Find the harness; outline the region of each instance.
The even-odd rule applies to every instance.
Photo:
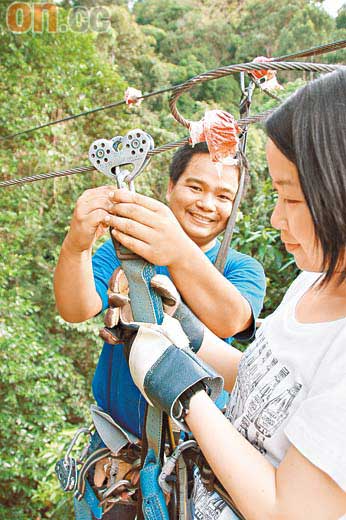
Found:
[[[152,520],[188,520],[190,516],[188,510],[188,499],[192,488],[194,467],[198,466],[202,482],[208,491],[217,491],[240,520],[244,518],[216,478],[200,450],[195,440],[188,438],[176,445],[168,417],[158,409],[147,405],[143,438],[142,442],[116,422],[111,416],[96,406],[91,407],[93,428],[78,430],[65,455],[56,465],[56,471],[63,491],[74,491],[75,520],[92,520],[92,515],[99,520],[116,503],[121,502],[126,495],[126,504],[137,508],[137,519]],[[149,153],[154,147],[153,137],[139,129],[133,129],[123,137],[117,136],[110,140],[100,139],[91,144],[88,157],[94,167],[115,181],[118,188],[127,187],[134,191],[134,179],[147,165],[150,159]],[[163,319],[163,307],[161,299],[149,284],[155,273],[155,267],[117,242],[111,234],[113,245],[129,284],[129,298],[134,321],[161,324]],[[239,156],[240,176],[237,194],[224,234],[224,238],[218,253],[215,265],[219,271],[223,270],[235,223],[237,211],[245,190],[247,167],[245,155],[247,129],[245,125],[240,139]],[[109,281],[109,312],[105,322],[105,334],[111,334],[115,304],[125,297],[117,292],[115,272]],[[255,83],[251,81],[245,89],[244,73],[242,73],[240,111],[241,117],[248,117]],[[106,457],[109,461],[107,467],[107,485],[96,489],[91,484],[95,471],[95,464]],[[77,458],[72,457],[71,452],[82,433],[91,436],[90,442]],[[124,478],[116,479],[120,463],[128,464],[129,468]],[[132,482],[131,477],[140,467],[140,482]]]
[[[167,438],[172,447],[174,442],[168,419],[161,411],[152,407],[147,407],[145,426],[145,437],[140,448],[138,439],[119,425],[105,412],[94,406],[91,410],[93,420],[96,430],[89,445],[78,458],[71,457],[71,452],[81,434],[91,434],[91,429],[82,429],[77,432],[70,445],[64,458],[57,463],[56,471],[62,487],[66,491],[74,491],[75,514],[77,520],[91,520],[92,514],[97,518],[101,518],[104,513],[125,494],[127,498],[134,497],[138,503],[142,502],[143,515],[145,519],[155,518],[165,520],[169,520],[169,515],[164,494],[158,481],[165,452],[165,443]],[[124,137],[118,136],[110,140],[100,139],[92,143],[89,152],[89,159],[95,167],[108,176],[115,180],[118,188],[128,186],[133,190],[133,180],[148,163],[148,153],[154,146],[151,136],[139,129],[134,129]],[[161,324],[163,319],[163,308],[161,299],[150,286],[150,281],[155,273],[154,266],[113,240],[114,247],[129,284],[129,294],[134,321]],[[110,458],[110,466],[114,468],[108,483],[108,487],[99,489],[95,492],[89,481],[96,463],[106,457]],[[117,460],[131,465],[127,476],[142,466],[140,477],[140,492],[138,484],[134,485],[128,477],[115,481]],[[109,294],[117,297],[110,286]],[[128,165],[132,165],[132,171],[123,168]],[[110,309],[114,300],[110,299]],[[138,516],[142,515],[138,509]]]
[[[199,467],[202,482],[209,491],[215,490],[242,519],[232,501],[215,477],[193,439],[186,439],[175,446],[173,434],[167,417],[152,407],[147,408],[145,434],[140,447],[140,441],[103,411],[95,406],[91,409],[94,425],[77,431],[64,457],[56,465],[56,470],[62,489],[74,493],[76,518],[80,520],[90,520],[94,517],[100,519],[114,503],[121,502],[124,494],[131,500],[139,502],[142,493],[144,519],[187,519],[186,503],[189,492],[189,475],[194,464]],[[241,143],[239,188],[215,266],[222,271],[234,227],[237,210],[246,186],[245,174],[247,167],[245,153],[248,124],[262,119],[267,114],[260,114],[257,118],[247,119],[254,86],[260,83],[253,78],[245,89],[244,72],[254,71],[263,68],[270,70],[307,70],[319,72],[328,72],[338,67],[329,65],[296,63],[282,63],[283,59],[309,56],[345,47],[345,40],[292,55],[280,57],[276,61],[266,65],[246,64],[224,67],[200,75],[183,84],[170,87],[141,97],[143,98],[169,90],[173,91],[170,105],[175,119],[186,127],[187,123],[174,106],[179,96],[198,83],[240,72],[242,96],[240,105],[243,133]],[[124,137],[118,136],[110,140],[99,139],[92,144],[88,155],[92,165],[116,181],[119,188],[128,185],[133,190],[133,180],[147,164],[150,156],[186,143],[187,138],[177,143],[171,143],[155,150],[151,136],[136,128]],[[135,320],[160,324],[162,319],[162,301],[150,288],[150,280],[154,273],[154,267],[118,244],[113,243],[130,285],[131,304]],[[83,167],[0,182],[1,187],[91,171],[93,167]],[[122,101],[72,116],[0,138],[7,139],[63,121],[122,104]],[[105,458],[109,461],[105,464],[107,485],[103,484],[96,489],[92,485],[96,464]],[[88,443],[77,456],[73,455],[80,437],[88,436]],[[128,465],[127,471],[121,479],[116,480],[120,462]],[[141,466],[140,488],[132,477]],[[165,495],[171,495],[169,512],[166,504]],[[127,164],[134,168],[130,171],[123,169]],[[138,519],[143,514],[138,509]]]

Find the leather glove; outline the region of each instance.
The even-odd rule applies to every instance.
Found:
[[[149,404],[164,410],[178,425],[182,429],[189,431],[184,420],[186,413],[185,402],[187,396],[191,397],[196,390],[205,389],[211,398],[215,401],[223,388],[223,379],[210,367],[196,356],[189,347],[189,342],[179,322],[166,313],[162,325],[146,324],[139,324],[138,332],[132,340],[128,359],[130,371],[133,380]]]
[[[126,277],[122,269],[118,268],[113,275],[110,281],[109,298],[109,302],[110,306],[105,315],[105,323],[106,327],[100,331],[100,336],[107,342],[111,344],[129,343],[139,327],[133,326],[133,320],[128,295],[128,286]],[[204,326],[201,322],[181,299],[180,295],[173,283],[166,275],[155,275],[151,280],[151,286],[159,295],[162,299],[165,312],[179,321],[189,341],[191,350],[196,353],[199,349],[203,341],[204,335]],[[128,325],[123,328],[122,325]]]
[[[152,286],[161,296],[165,309],[178,318],[173,317],[165,313],[162,325],[133,322],[127,294],[128,290],[124,273],[121,269],[115,272],[109,284],[109,300],[110,306],[105,319],[106,328],[102,330],[102,337],[112,344],[124,343],[124,353],[128,360],[131,375],[135,383],[149,404],[164,410],[182,429],[188,430],[184,420],[187,403],[195,391],[205,389],[213,400],[216,400],[223,387],[223,379],[219,376],[206,364],[197,357],[192,350],[198,350],[202,342],[205,328],[182,301],[174,285],[167,276],[155,275],[151,281]]]
[[[164,275],[155,275],[151,281],[151,285],[156,292],[161,296],[164,306],[165,312],[179,321],[183,330],[189,341],[191,350],[196,353],[197,353],[201,346],[204,336],[204,326],[202,323],[182,300],[180,295],[170,278]]]

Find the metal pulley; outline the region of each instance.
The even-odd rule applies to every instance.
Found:
[[[88,156],[90,161],[95,168],[117,182],[118,189],[126,186],[130,186],[135,177],[146,167],[150,160],[149,151],[154,150],[154,142],[152,137],[147,133],[140,129],[135,129],[128,132],[124,137],[118,136],[111,139],[99,139],[93,142],[90,147]]]

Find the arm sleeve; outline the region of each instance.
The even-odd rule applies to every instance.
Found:
[[[95,285],[97,292],[101,298],[102,302],[102,313],[108,306],[108,297],[107,293],[109,280],[111,277],[115,269],[121,265],[116,255],[111,239],[109,239],[97,250],[92,259],[92,263]]]
[[[229,255],[224,271],[224,275],[239,291],[242,295],[249,303],[252,311],[253,321],[250,327],[234,336],[236,340],[246,341],[250,340],[255,334],[255,320],[259,315],[263,305],[266,285],[265,274],[262,266],[258,261],[251,257],[237,252],[233,258]]]
[[[333,344],[318,369],[307,397],[301,404],[288,423],[285,429],[285,433],[290,441],[302,455],[306,457],[309,461],[331,477],[342,489],[346,492],[346,452],[345,448],[346,430],[346,353],[345,349],[346,337],[346,332],[343,339],[335,350]],[[334,360],[330,358],[334,352]]]

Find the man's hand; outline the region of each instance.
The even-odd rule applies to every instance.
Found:
[[[180,256],[186,245],[190,241],[172,212],[165,204],[148,197],[122,189],[115,191],[112,199],[114,206],[111,212],[110,225],[114,228],[112,234],[120,243],[152,263],[158,265],[164,265],[168,267]]]
[[[71,222],[69,231],[64,244],[72,252],[80,253],[91,249],[95,241],[103,235],[107,230],[110,224],[110,220],[112,216],[112,212],[114,205],[111,200],[115,190],[114,186],[104,186],[87,190],[78,198]]]
[[[202,323],[182,300],[176,288],[171,280],[167,276],[158,274],[153,277],[151,281],[151,286],[159,295],[162,299],[165,312],[180,322],[180,324],[189,341],[189,346],[192,351],[196,353],[198,352],[202,344],[204,336],[204,326]]]
[[[86,190],[77,202],[68,233],[64,241],[60,254],[54,277],[54,288],[57,307],[61,316],[68,322],[82,322],[99,313],[102,307],[102,301],[96,290],[95,285],[92,266],[92,247],[95,241],[107,231],[113,205],[110,198],[114,192],[114,186],[103,186],[98,188]]]

